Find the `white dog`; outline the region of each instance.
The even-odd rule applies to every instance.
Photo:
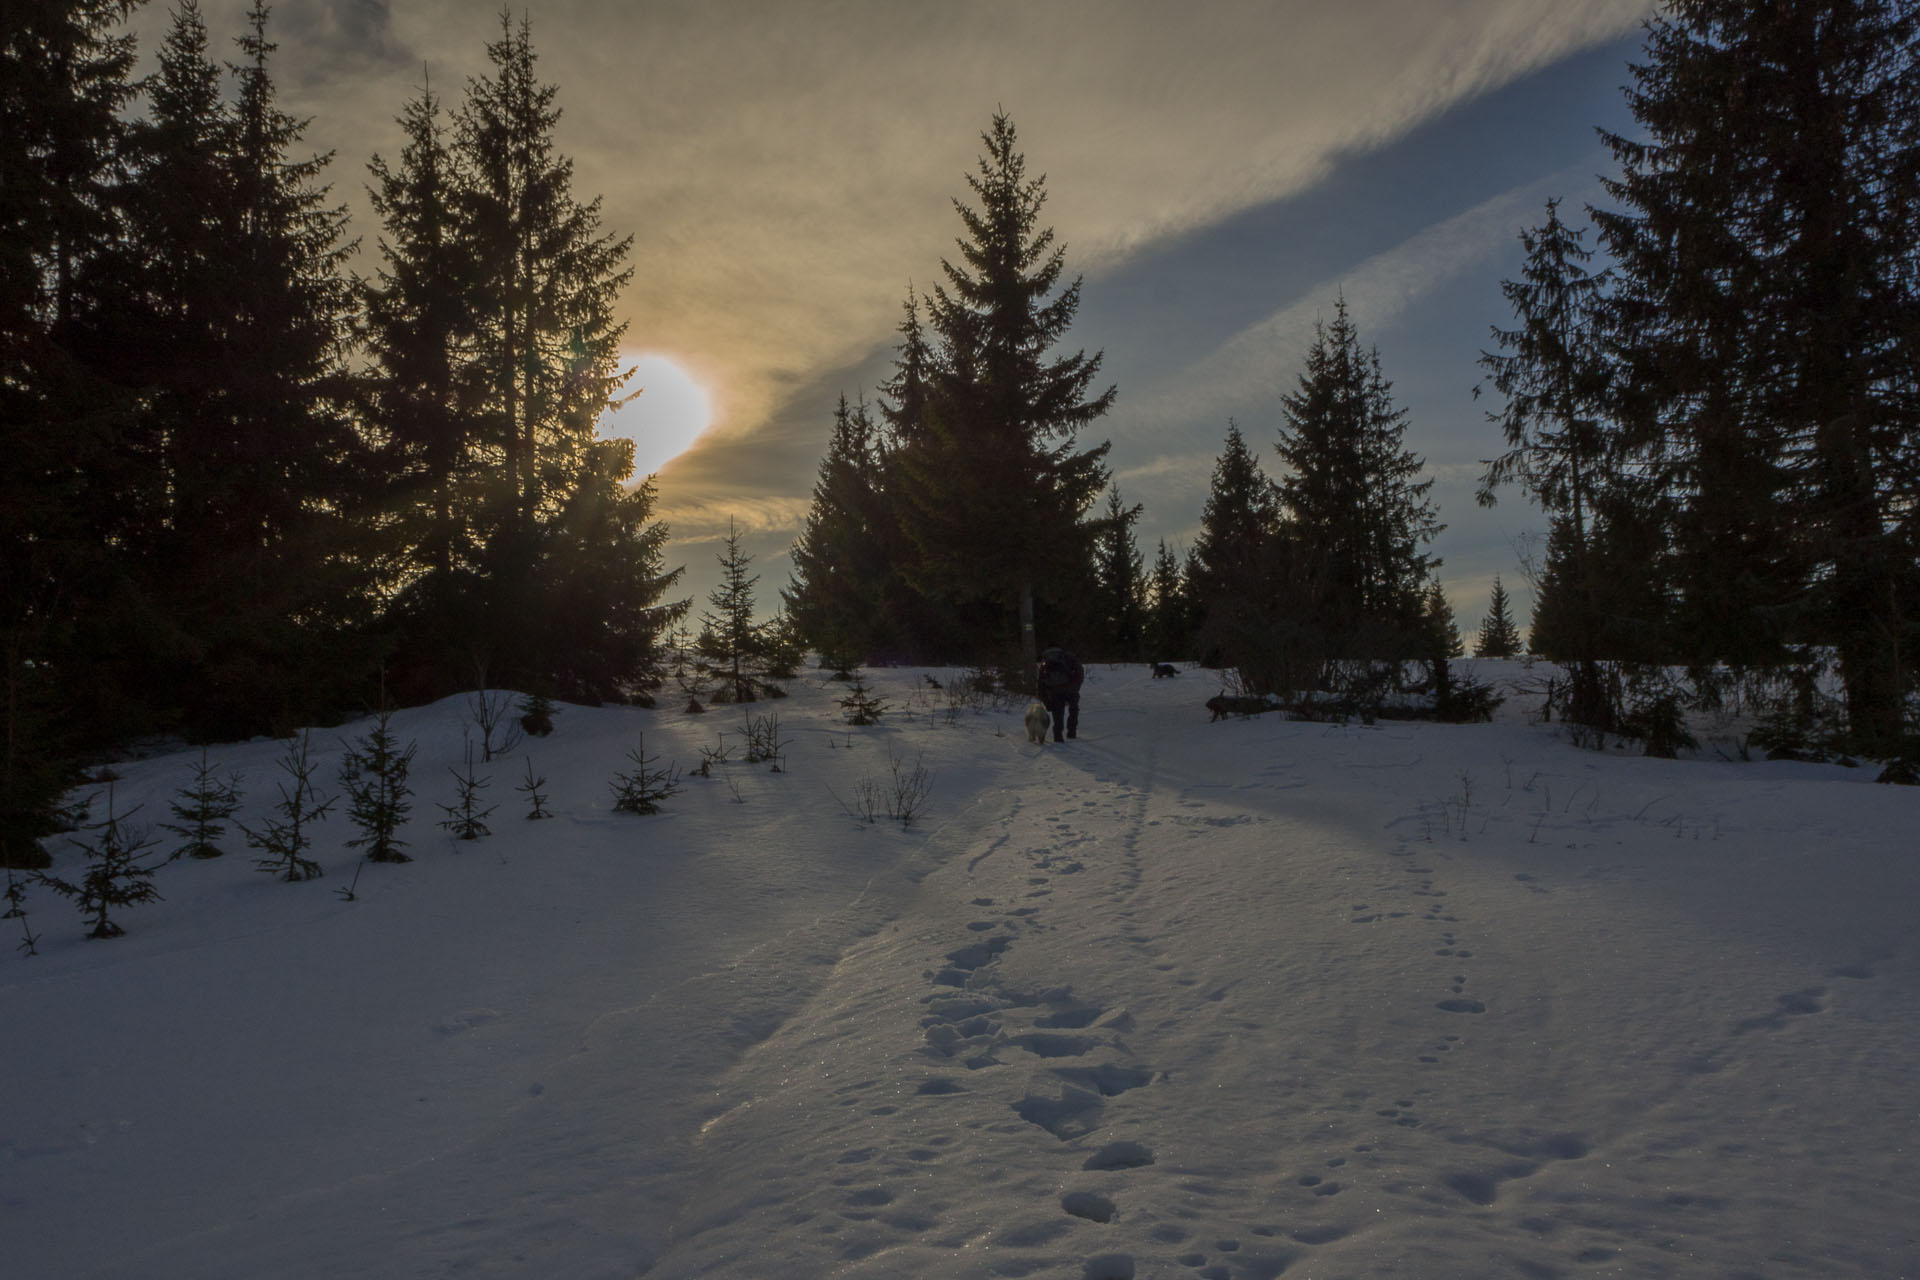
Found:
[[[1028,739],[1035,744],[1044,744],[1051,718],[1049,710],[1044,703],[1036,700],[1031,702],[1025,712],[1024,721]]]

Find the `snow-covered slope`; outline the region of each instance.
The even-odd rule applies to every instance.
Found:
[[[1083,738],[1058,748],[1026,745],[1015,708],[948,715],[920,671],[873,673],[893,709],[871,729],[840,724],[838,689],[803,680],[779,703],[786,769],[722,764],[647,818],[614,814],[608,781],[637,742],[688,767],[743,715],[565,707],[556,732],[491,765],[492,837],[457,843],[437,829],[466,719],[460,699],[398,714],[395,730],[420,742],[410,864],[366,867],[348,903],[352,828],[338,812],[318,827],[323,880],[285,885],[253,870],[248,850],[162,870],[164,902],[125,911],[126,938],[89,942],[71,908],[41,892],[31,902],[41,955],[0,961],[0,1238],[8,1277],[649,1277],[1896,1276],[1917,1274],[1920,983],[1912,935],[1920,795],[1836,766],[1645,760],[1576,750],[1510,702],[1496,725],[1327,726],[1269,718],[1208,722],[1206,672],[1153,682],[1144,668],[1094,668],[1084,698]],[[914,825],[855,820],[861,781],[890,782],[892,761],[932,774],[932,795]],[[198,757],[181,754],[119,766],[116,803],[158,818]],[[258,806],[274,791],[276,742],[215,750]],[[556,820],[530,823],[513,791],[527,760],[548,779]],[[314,737],[328,782],[356,725]]]

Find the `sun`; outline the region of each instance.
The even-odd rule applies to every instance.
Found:
[[[602,418],[597,429],[603,438],[623,437],[634,441],[636,476],[650,475],[690,447],[713,422],[712,401],[709,392],[672,359],[654,352],[632,357],[633,377],[626,383],[623,394],[640,393]]]

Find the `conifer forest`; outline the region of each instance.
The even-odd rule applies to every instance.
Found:
[[[554,139],[568,87],[541,79],[531,15],[502,14],[478,75],[392,104],[393,129],[363,173],[339,172],[281,101],[275,22],[259,0],[238,32],[212,31],[192,0],[174,5],[161,45],[142,51],[122,28],[140,0],[22,0],[0,29],[0,863],[30,866],[81,763],[144,736],[224,742],[492,688],[574,703],[650,700],[670,671],[675,632],[694,610],[630,442],[596,436],[596,421],[626,393],[621,352],[634,229],[611,227]],[[1532,503],[1549,528],[1527,620],[1496,583],[1477,652],[1542,655],[1569,671],[1550,712],[1599,734],[1668,741],[1677,720],[1744,685],[1769,690],[1771,749],[1915,757],[1920,741],[1920,5],[1910,0],[1665,0],[1650,19],[1624,91],[1637,129],[1604,137],[1612,163],[1599,205],[1544,204],[1474,370],[1487,439],[1479,500]],[[1385,686],[1427,687],[1441,716],[1472,718],[1478,704],[1445,673],[1462,646],[1431,547],[1444,522],[1382,352],[1335,294],[1266,433],[1225,421],[1204,514],[1189,544],[1142,549],[1099,431],[1126,375],[1072,337],[1084,285],[1047,219],[1048,189],[1006,110],[983,110],[976,168],[956,178],[950,234],[900,301],[890,377],[819,408],[825,451],[772,620],[757,613],[747,556],[731,538],[699,645],[724,696],[748,701],[810,652],[825,666],[965,663],[1022,682],[1040,636],[1094,661],[1199,660],[1258,697],[1374,699]],[[364,184],[375,223],[353,226],[340,190]],[[399,856],[380,818],[367,839]]]

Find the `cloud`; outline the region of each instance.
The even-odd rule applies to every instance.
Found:
[[[675,543],[715,543],[727,538],[730,526],[743,536],[764,543],[770,536],[790,543],[799,532],[810,509],[810,498],[729,496],[713,498],[663,499],[656,504],[655,514],[670,526]]]
[[[389,0],[303,0],[276,8],[269,20],[269,36],[295,55],[285,62],[293,80],[306,85],[322,84],[349,69],[375,67],[411,70],[419,68],[411,49],[394,36]]]
[[[1225,420],[1254,406],[1270,407],[1292,389],[1314,339],[1315,325],[1331,317],[1336,299],[1342,297],[1362,336],[1382,330],[1427,292],[1507,249],[1520,228],[1538,222],[1545,199],[1566,190],[1573,175],[1562,173],[1506,191],[1334,276],[1320,281],[1283,308],[1240,331],[1203,358],[1145,388],[1134,402],[1117,407],[1110,420],[1116,439],[1139,433],[1172,416]]]
[[[635,235],[635,279],[623,302],[631,343],[711,367],[732,428],[750,431],[768,418],[786,390],[887,340],[909,277],[930,283],[957,229],[950,204],[979,153],[978,135],[997,104],[1012,112],[1033,170],[1048,175],[1049,215],[1078,270],[1099,271],[1145,245],[1312,184],[1341,153],[1375,146],[1457,103],[1633,27],[1645,0],[1356,0],[1333,7],[1316,0],[1204,0],[1173,11],[1157,0],[984,0],[936,7],[867,0],[835,4],[559,0],[530,13],[540,73],[560,86],[558,144],[575,159],[577,192],[604,195],[606,229]],[[483,46],[499,32],[498,12],[460,0],[312,0],[275,15],[290,111],[314,117],[308,143],[339,155],[331,180],[357,201],[368,155],[400,149],[394,118],[425,74],[453,102],[466,78],[487,71]],[[205,0],[215,45],[240,29],[245,0]],[[146,10],[144,27],[164,28],[164,14]]]

